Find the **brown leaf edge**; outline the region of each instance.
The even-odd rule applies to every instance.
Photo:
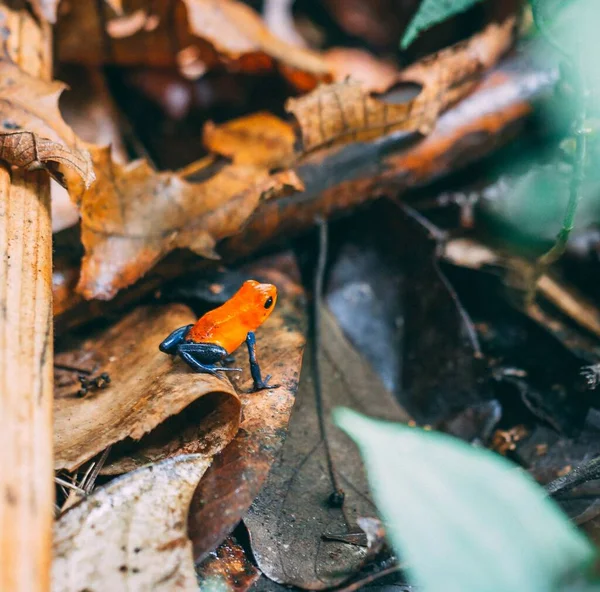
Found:
[[[29,75],[20,68],[5,54],[0,60],[0,96],[4,99],[0,108],[2,119],[0,123],[0,159],[13,166],[29,170],[45,169],[60,183],[69,189],[70,195],[75,196],[93,184],[95,177],[91,157],[83,142],[64,121],[58,107],[59,97],[67,87],[59,81],[47,82]]]

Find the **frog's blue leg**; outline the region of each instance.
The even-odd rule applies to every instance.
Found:
[[[220,371],[241,371],[241,368],[230,368],[218,366],[215,364],[227,356],[227,351],[222,347],[214,344],[204,343],[189,343],[182,343],[177,346],[177,352],[184,361],[193,369],[197,372],[215,375]]]
[[[271,377],[269,374],[263,381],[260,368],[257,360],[256,353],[256,340],[254,332],[248,332],[246,339],[246,342],[248,350],[251,374],[254,382],[254,391],[277,388],[280,385],[269,385],[268,383]]]
[[[184,341],[186,336],[193,324],[181,327],[172,332],[165,340],[163,340],[159,346],[160,351],[167,354],[174,355],[177,353],[177,346]]]

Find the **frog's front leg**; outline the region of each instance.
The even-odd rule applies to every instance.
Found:
[[[188,342],[177,345],[177,352],[180,356],[191,368],[200,373],[206,373],[216,375],[218,371],[241,371],[241,368],[228,368],[215,365],[229,354],[223,347],[213,344],[207,343],[197,343]]]
[[[263,381],[260,368],[257,360],[256,353],[256,340],[254,332],[247,332],[246,342],[249,356],[250,369],[254,384],[254,391],[278,388],[279,385],[269,385],[268,383],[271,377],[269,374]]]

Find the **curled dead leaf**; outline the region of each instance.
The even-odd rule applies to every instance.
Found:
[[[66,184],[72,195],[81,190],[81,185],[89,187],[95,178],[90,156],[83,143],[63,120],[58,107],[58,99],[65,87],[62,83],[54,81],[48,82],[28,75],[6,57],[0,60],[0,158],[11,165],[28,169],[46,168],[52,173],[56,173],[54,166],[58,167],[57,180]]]
[[[491,24],[481,33],[464,42],[443,50],[424,59],[407,69],[396,77],[395,83],[416,84],[422,88],[414,99],[393,103],[391,95],[377,99],[371,95],[366,87],[352,79],[320,86],[310,93],[299,98],[289,98],[286,104],[286,110],[294,114],[301,127],[304,149],[309,152],[322,146],[370,140],[394,131],[429,133],[442,112],[473,89],[479,73],[496,61],[510,46],[515,20],[511,17],[501,24]]]
[[[290,124],[267,112],[259,112],[250,115],[235,119],[220,125],[216,125],[209,121],[205,126],[203,132],[203,141],[208,150],[229,158],[236,164],[257,166],[269,169],[286,167],[290,164],[294,157],[295,132]]]
[[[211,462],[200,455],[185,455],[147,466],[113,481],[64,514],[56,524],[54,532],[52,575],[52,591],[57,592],[79,592],[83,590],[102,590],[121,591],[142,590],[165,591],[177,590],[194,591],[198,589],[192,556],[191,543],[186,534],[186,519],[191,497],[200,479]]]
[[[190,372],[189,368],[159,351],[158,344],[174,329],[195,321],[195,316],[188,308],[180,305],[172,305],[165,308],[139,308],[109,329],[55,356],[54,444],[55,468],[73,470],[112,444],[128,439],[138,440],[168,418],[179,413],[201,397],[205,400],[205,414],[197,418],[196,432],[202,432],[205,420],[212,430],[206,429],[205,441],[195,449],[188,448],[186,452],[202,452],[205,457],[209,458],[228,443],[237,431],[240,419],[240,401],[230,383],[213,376]],[[83,369],[83,374],[92,377],[107,371],[111,383],[105,388],[90,391],[83,399],[76,394],[80,388],[74,369]],[[161,458],[160,452],[147,458]],[[127,469],[138,466],[133,460]]]
[[[214,249],[217,241],[239,232],[261,201],[291,190],[301,190],[302,183],[292,170],[270,175],[268,170],[249,166],[233,165],[223,167],[211,177],[201,183],[189,183],[176,173],[154,171],[146,161],[138,161],[122,166],[112,161],[109,148],[98,148],[91,151],[99,181],[83,194],[80,205],[82,240],[85,250],[78,290],[87,298],[111,299],[119,289],[129,286],[146,273],[158,260],[175,248],[187,248],[207,258],[219,258]]]

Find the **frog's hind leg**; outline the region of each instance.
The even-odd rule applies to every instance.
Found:
[[[218,366],[215,364],[224,359],[227,355],[227,351],[220,346],[214,344],[202,343],[182,343],[177,347],[177,352],[180,356],[191,368],[197,372],[215,375],[220,371],[241,371],[241,368],[230,368]]]
[[[160,343],[159,348],[160,351],[167,354],[173,355],[177,354],[177,349],[179,345],[183,342],[186,336],[193,324],[181,327],[172,332],[169,336]]]

